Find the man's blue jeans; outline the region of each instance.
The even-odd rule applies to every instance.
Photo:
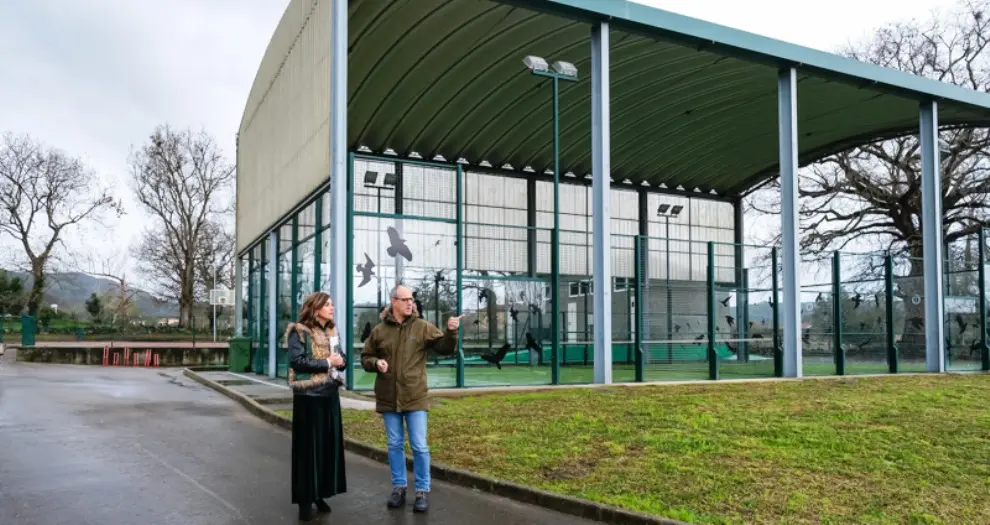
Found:
[[[427,411],[413,411],[409,412],[383,412],[388,448],[388,455],[393,487],[407,487],[406,473],[407,471],[404,450],[404,436],[403,421],[408,429],[409,440],[413,455],[415,486],[416,491],[430,491],[430,454],[427,442]]]

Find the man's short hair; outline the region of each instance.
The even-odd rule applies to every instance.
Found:
[[[390,298],[398,298],[397,293],[400,288],[410,290],[407,286],[400,284],[392,288],[391,292],[390,293]]]

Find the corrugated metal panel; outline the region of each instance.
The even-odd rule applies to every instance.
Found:
[[[291,0],[267,49],[248,99],[239,131],[237,193],[237,248],[243,249],[327,178],[330,172],[329,120],[330,112],[330,44],[331,0]]]

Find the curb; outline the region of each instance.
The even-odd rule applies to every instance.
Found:
[[[430,476],[434,479],[500,496],[520,502],[554,510],[566,514],[594,520],[613,525],[687,525],[683,522],[640,513],[526,486],[482,476],[478,474],[432,462]],[[291,420],[275,413],[251,398],[200,375],[190,368],[186,368],[182,371],[185,376],[230,398],[244,406],[249,412],[271,424],[290,431],[292,426]],[[344,437],[345,450],[387,464],[388,458],[387,451],[350,438]],[[412,469],[412,457],[406,456],[407,468]]]

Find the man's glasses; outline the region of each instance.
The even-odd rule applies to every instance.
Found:
[[[396,297],[392,297],[392,299],[397,301],[404,302],[408,303],[413,301],[413,297],[401,297],[403,298]]]

